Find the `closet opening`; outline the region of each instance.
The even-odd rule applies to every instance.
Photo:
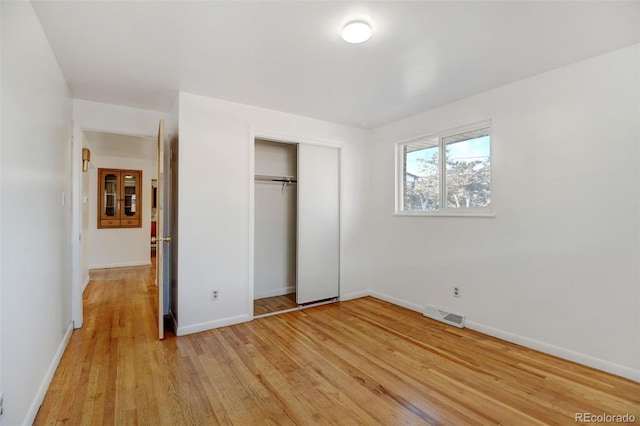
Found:
[[[339,163],[340,147],[278,141],[255,138],[254,143],[253,251],[254,317],[269,315],[336,301],[339,295],[339,216]]]
[[[296,288],[297,214],[297,145],[294,144],[255,139],[254,223],[254,316],[263,315],[297,308]]]

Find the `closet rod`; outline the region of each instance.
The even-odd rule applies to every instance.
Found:
[[[255,175],[255,180],[258,181],[269,181],[276,182],[293,183],[297,183],[297,178],[290,176],[280,176],[260,175]]]

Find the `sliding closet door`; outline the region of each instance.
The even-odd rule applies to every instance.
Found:
[[[297,259],[297,303],[302,304],[337,297],[339,293],[339,150],[335,148],[300,144],[298,148],[298,206]]]

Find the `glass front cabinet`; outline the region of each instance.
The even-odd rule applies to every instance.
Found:
[[[138,170],[104,169],[100,168],[98,171],[98,228],[142,227],[141,216],[141,189],[142,171]]]

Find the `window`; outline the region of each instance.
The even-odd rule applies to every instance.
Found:
[[[397,214],[445,215],[491,215],[491,162],[490,149],[491,127],[490,121],[414,139],[397,145]]]

